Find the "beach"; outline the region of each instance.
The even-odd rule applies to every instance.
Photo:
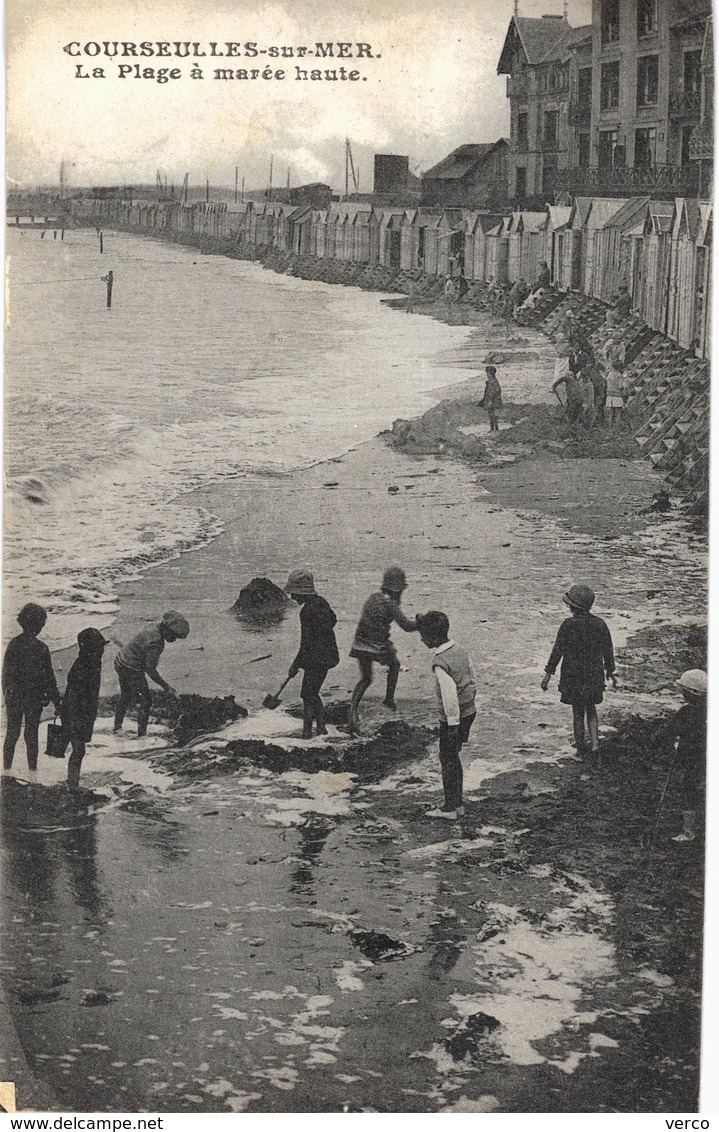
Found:
[[[681,514],[650,511],[662,480],[639,458],[570,458],[498,448],[480,463],[440,454],[409,456],[375,433],[438,402],[474,407],[483,389],[483,362],[497,343],[505,403],[547,406],[553,359],[541,334],[528,330],[513,348],[489,318],[471,330],[384,307],[377,295],[362,294],[370,343],[373,311],[396,348],[430,359],[422,382],[392,410],[391,376],[382,371],[362,403],[361,438],[354,440],[349,400],[342,402],[343,433],[316,429],[291,461],[266,425],[265,457],[253,467],[218,466],[193,491],[166,489],[175,532],[193,531],[194,544],[136,564],[128,581],[117,572],[90,618],[120,642],[173,607],[188,616],[191,636],[166,648],[161,671],[181,694],[234,698],[249,714],[182,754],[158,722],[146,742],[114,737],[104,716],[83,769],[83,783],[98,796],[81,820],[73,811],[41,833],[27,790],[58,798],[63,767],[42,765],[40,787],[12,786],[27,821],[6,825],[6,912],[13,925],[3,978],[18,1045],[16,1068],[28,1101],[61,1110],[177,1112],[442,1111],[671,1111],[696,1105],[700,950],[685,923],[701,916],[701,850],[668,841],[680,816],[671,801],[652,847],[640,846],[656,807],[670,751],[656,750],[649,765],[644,736],[678,704],[674,683],[705,615],[704,537]],[[393,563],[407,570],[406,612],[444,609],[453,635],[472,652],[478,676],[478,717],[464,758],[467,816],[460,824],[433,822],[423,815],[441,796],[436,740],[436,701],[428,653],[416,635],[393,631],[402,667],[395,714],[383,707],[380,675],[362,702],[363,743],[377,743],[366,763],[340,724],[357,673],[348,654],[361,605]],[[291,605],[270,622],[249,624],[232,610],[240,591],[255,576],[282,585],[297,565],[312,568],[318,590],[337,611],[341,660],[324,687],[338,714],[327,741],[299,739],[298,683],[288,685],[278,712],[261,709],[263,697],[278,687],[297,648],[298,615]],[[599,709],[604,766],[580,761],[571,745],[571,712],[538,686],[563,611],[562,594],[575,580],[591,583],[617,648],[619,685]],[[287,383],[263,391],[264,404],[281,418]],[[106,652],[102,693],[114,694],[113,645]],[[61,688],[75,651],[53,652]],[[277,277],[242,263],[267,288]],[[356,388],[372,359],[366,357],[351,379]],[[332,401],[333,386],[320,387],[323,404]],[[487,443],[482,419],[470,428]],[[314,285],[292,280],[292,294]]]

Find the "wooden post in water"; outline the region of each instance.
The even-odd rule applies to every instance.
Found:
[[[104,250],[103,245],[103,234],[101,231],[99,234],[100,252],[102,255]]]
[[[106,305],[109,310],[112,305],[113,274],[111,269],[106,276],[100,278],[105,281],[107,286],[107,294]]]
[[[61,241],[64,240],[65,232],[64,226],[61,230]]]

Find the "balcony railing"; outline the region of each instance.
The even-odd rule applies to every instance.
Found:
[[[689,143],[689,156],[691,161],[712,161],[714,152],[714,140],[712,123],[709,121],[705,121],[695,128],[692,132]]]
[[[591,104],[580,102],[570,102],[568,116],[569,125],[574,127],[589,126],[591,121]]]
[[[670,100],[670,114],[672,118],[695,117],[699,116],[701,108],[701,91],[683,91],[671,95]]]
[[[561,191],[581,195],[635,195],[645,193],[665,193],[671,195],[696,195],[699,183],[698,168],[694,166],[655,165],[650,167],[595,167],[552,170],[550,191]]]

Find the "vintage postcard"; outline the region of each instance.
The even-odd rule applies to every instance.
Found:
[[[150,1129],[166,1115],[282,1113],[694,1114],[707,1106],[712,1074],[700,1073],[706,804],[708,505],[713,209],[713,32],[711,0],[225,0],[8,0],[3,614],[2,955],[0,1102],[7,1111],[141,1115]]]

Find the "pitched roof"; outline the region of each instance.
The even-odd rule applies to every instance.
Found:
[[[647,206],[650,200],[649,196],[629,198],[625,204],[606,221],[604,226],[621,229],[625,231],[631,230],[639,222],[643,221]]]
[[[476,170],[495,148],[502,143],[509,145],[508,139],[501,138],[491,143],[466,144],[459,147],[438,163],[423,174],[423,179],[440,180],[459,180]]]
[[[572,29],[564,16],[547,16],[540,18],[533,18],[513,16],[509,25],[497,69],[498,74],[511,74],[511,67],[514,44],[518,40],[523,50],[529,65],[535,65],[544,61],[555,53],[561,45],[569,46],[569,34],[581,29]]]
[[[613,220],[616,215],[627,203],[627,198],[594,198],[592,201],[591,210],[586,225],[587,229],[594,230],[604,227],[609,221]]]

